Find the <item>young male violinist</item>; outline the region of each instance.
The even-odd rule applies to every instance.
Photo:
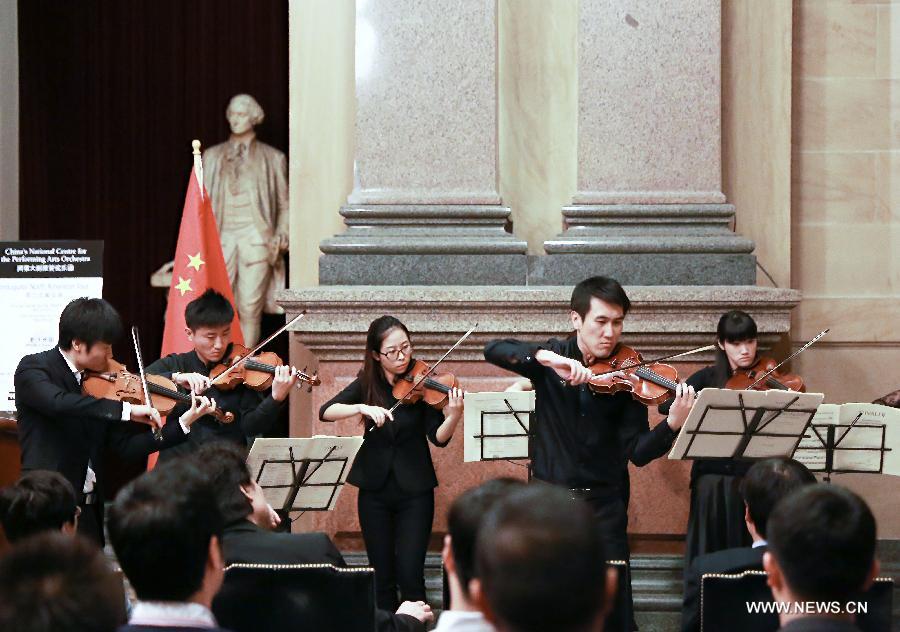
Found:
[[[121,337],[122,325],[118,312],[107,302],[97,298],[78,298],[67,304],[60,317],[58,345],[46,351],[22,357],[14,375],[15,396],[22,470],[49,470],[61,473],[76,490],[82,511],[78,531],[102,544],[102,511],[104,496],[103,448],[108,446],[125,458],[144,457],[156,450],[183,442],[197,416],[210,410],[211,403],[204,397],[194,397],[192,409],[184,411],[178,423],[169,423],[162,431],[162,441],[157,441],[149,428],[142,432],[135,432],[135,421],[158,429],[160,422],[159,412],[150,406],[97,398],[82,394],[81,383],[86,371],[106,371],[113,343]]]
[[[530,379],[536,392],[536,419],[534,428],[532,468],[536,479],[568,488],[573,499],[582,499],[592,506],[609,559],[628,560],[629,552],[626,532],[629,489],[627,461],[641,467],[669,450],[693,403],[694,393],[691,387],[680,385],[667,419],[650,430],[647,408],[628,393],[596,394],[587,386],[594,373],[587,367],[616,353],[630,302],[621,285],[614,279],[598,276],[584,280],[575,287],[570,301],[570,318],[575,334],[566,339],[551,339],[544,343],[532,343],[515,340],[493,340],[486,345],[484,352],[487,361]],[[608,382],[617,379],[632,379],[620,372],[603,377]]]
[[[147,366],[147,372],[167,377],[183,388],[205,393],[216,401],[221,409],[235,414],[233,423],[221,423],[212,414],[201,417],[194,426],[186,442],[160,453],[162,460],[192,452],[207,441],[224,440],[245,446],[249,438],[266,432],[276,420],[281,409],[298,380],[297,370],[287,365],[277,367],[270,393],[260,393],[241,384],[230,390],[214,385],[210,386],[210,373],[215,366],[226,363],[232,352],[231,325],[234,315],[234,308],[223,295],[209,288],[205,293],[187,305],[185,311],[186,333],[194,348],[188,352],[171,354]],[[179,414],[184,405],[176,408],[174,414]]]

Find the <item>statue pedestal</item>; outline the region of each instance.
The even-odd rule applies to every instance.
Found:
[[[484,361],[481,349],[488,340],[507,336],[539,341],[570,334],[568,315],[571,285],[538,287],[502,286],[412,286],[400,287],[324,286],[289,289],[278,293],[278,302],[291,316],[307,309],[307,314],[291,331],[291,364],[317,369],[323,385],[291,401],[291,436],[310,436],[314,434],[361,435],[362,428],[358,421],[319,422],[318,408],[355,378],[361,366],[367,328],[372,319],[387,313],[398,317],[409,328],[416,357],[434,361],[477,321],[478,329],[440,366],[456,375],[467,391],[503,390],[517,377]],[[651,358],[708,344],[714,340],[716,323],[723,312],[735,308],[750,312],[758,323],[761,348],[770,347],[789,331],[791,309],[801,300],[799,291],[748,286],[626,286],[633,307],[626,320],[623,341]],[[643,468],[633,470],[629,531],[637,535],[681,535],[685,532],[689,497],[689,464],[660,459]],[[459,427],[448,448],[431,448],[440,484],[436,492],[435,532],[446,531],[446,510],[458,494],[488,478],[499,476],[525,477],[525,467],[505,462],[463,463],[463,430]],[[304,516],[305,528],[323,530],[334,536],[358,533],[355,488],[347,486],[333,512]],[[675,366],[686,376],[713,358],[699,354]],[[651,425],[660,420],[652,410]]]

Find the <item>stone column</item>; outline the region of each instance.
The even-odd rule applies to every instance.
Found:
[[[508,232],[510,210],[502,206],[497,183],[497,49],[495,0],[469,0],[463,3],[447,3],[440,0],[370,0],[356,4],[356,140],[354,188],[341,212],[348,230],[321,243],[320,284],[525,284],[525,242]]]
[[[721,0],[686,0],[676,3],[660,3],[653,0],[582,0],[579,5],[578,64],[579,87],[577,192],[571,206],[563,207],[564,232],[543,244],[549,256],[534,260],[532,283],[563,283],[585,276],[585,269],[597,270],[630,284],[669,285],[755,284],[754,243],[733,233],[730,227],[735,210],[722,193],[721,154]]]

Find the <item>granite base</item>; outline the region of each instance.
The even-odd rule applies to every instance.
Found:
[[[603,275],[615,278],[624,285],[684,285],[699,286],[722,285],[754,285],[756,281],[756,257],[750,254],[681,253],[677,254],[552,254],[528,257],[528,285],[572,285],[585,278],[595,275]]]
[[[528,264],[525,255],[493,254],[377,255],[326,255],[319,257],[319,285],[464,285],[526,285]]]

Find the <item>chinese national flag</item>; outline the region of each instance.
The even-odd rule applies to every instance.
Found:
[[[227,272],[209,196],[198,179],[197,170],[192,168],[177,243],[171,284],[169,290],[162,347],[162,356],[189,351],[194,349],[185,332],[186,325],[184,315],[186,305],[201,295],[210,287],[222,294],[234,307],[234,299]],[[233,342],[244,344],[237,313],[231,327]]]

